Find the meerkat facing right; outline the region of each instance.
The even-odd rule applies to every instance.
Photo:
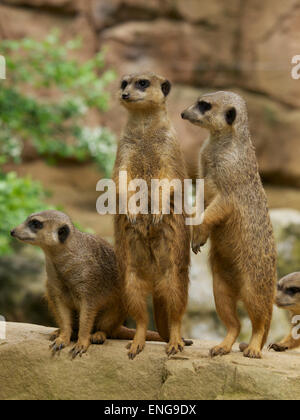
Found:
[[[261,351],[267,339],[272,317],[276,280],[276,250],[266,197],[259,174],[257,162],[248,127],[248,116],[245,102],[239,95],[229,92],[218,92],[203,96],[192,106],[182,113],[182,118],[209,130],[210,136],[203,146],[201,153],[202,177],[205,181],[205,210],[203,223],[194,228],[193,241],[193,250],[196,254],[210,237],[211,241],[211,262],[215,300],[218,314],[228,330],[225,340],[219,345],[211,349],[211,356],[228,354],[240,333],[240,322],[237,315],[237,301],[242,300],[245,305],[252,323],[252,337],[250,343],[244,350],[244,357],[261,358]]]
[[[276,305],[280,308],[288,310],[290,313],[292,318],[300,314],[300,272],[296,272],[283,277],[279,282],[277,288]],[[300,338],[298,339],[293,336],[293,329],[296,327],[293,324],[290,334],[278,343],[274,343],[269,346],[270,351],[272,349],[278,352],[282,352],[300,347]]]

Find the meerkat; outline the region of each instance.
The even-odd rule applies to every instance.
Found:
[[[47,283],[46,287],[47,291],[46,296],[50,308],[60,328],[49,339],[54,342],[50,347],[54,355],[71,344],[71,338],[78,334],[78,340],[71,352],[72,357],[86,353],[91,344],[103,344],[107,338],[112,338],[128,340],[133,338],[135,331],[122,326],[126,318],[126,311],[123,296],[123,287],[118,272],[115,254],[112,246],[104,240],[93,235],[80,232],[74,225],[69,217],[61,212],[51,210],[32,215],[22,224],[11,232],[12,236],[24,243],[40,247],[44,252],[46,259]],[[158,333],[149,331],[146,336],[148,341],[164,341]]]
[[[192,244],[193,251],[197,254],[210,236],[211,244],[210,260],[213,276],[213,287],[217,312],[227,329],[227,336],[221,344],[211,349],[210,353],[212,357],[229,353],[240,333],[240,322],[237,315],[237,301],[243,301],[252,323],[252,337],[249,345],[244,348],[244,357],[261,358],[261,351],[267,339],[271,321],[276,285],[276,250],[272,227],[270,220],[267,201],[258,170],[257,162],[248,127],[248,116],[245,102],[239,95],[229,92],[219,92],[201,96],[196,103],[182,113],[182,118],[210,131],[210,135],[201,149],[201,177],[205,182],[205,209],[202,223],[194,228]]]
[[[153,297],[154,313],[158,332],[168,343],[166,351],[169,356],[183,350],[185,343],[181,337],[181,325],[188,298],[191,228],[185,225],[185,214],[175,214],[172,201],[170,214],[163,214],[161,198],[158,214],[151,214],[150,208],[147,214],[133,214],[129,211],[125,214],[116,214],[115,219],[115,247],[120,273],[125,285],[125,293],[129,314],[136,322],[136,334],[129,348],[128,358],[133,359],[144,349],[148,318],[146,298],[150,293]],[[171,88],[170,82],[163,77],[150,73],[129,75],[123,78],[119,92],[121,105],[128,111],[128,121],[122,137],[119,143],[114,172],[114,180],[117,186],[118,201],[125,191],[119,187],[120,171],[126,171],[128,179],[127,187],[132,180],[139,179],[146,181],[149,191],[148,199],[150,203],[151,180],[179,180],[183,182],[186,177],[186,170],[181,149],[167,114],[166,100]]]
[[[300,316],[300,272],[296,272],[288,275],[284,277],[278,282],[276,300],[276,305],[280,308],[288,310],[290,313],[292,319],[296,316]],[[270,351],[272,349],[278,352],[282,352],[300,347],[300,339],[294,338],[293,332],[295,325],[293,325],[290,333],[288,336],[278,343],[271,344],[269,347]]]

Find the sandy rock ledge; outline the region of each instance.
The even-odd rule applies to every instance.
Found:
[[[7,327],[7,340],[0,340],[0,399],[14,400],[19,399],[130,399],[256,399],[300,399],[300,352],[293,352],[281,354],[265,352],[263,360],[246,360],[236,349],[231,355],[211,360],[208,356],[208,350],[213,344],[198,340],[192,348],[187,348],[182,355],[169,359],[164,355],[164,344],[148,343],[145,352],[134,361],[129,361],[126,354],[124,341],[109,341],[103,346],[92,346],[86,356],[72,362],[66,350],[57,358],[50,358],[48,337],[52,329],[33,325],[9,323]]]

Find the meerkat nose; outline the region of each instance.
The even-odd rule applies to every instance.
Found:
[[[15,237],[15,230],[12,230],[10,233],[12,237]]]
[[[124,99],[125,100],[130,98],[130,94],[129,93],[126,93],[122,94],[122,99]]]
[[[181,113],[181,115],[182,119],[186,119],[185,111]]]

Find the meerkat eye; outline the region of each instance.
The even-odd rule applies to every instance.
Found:
[[[31,230],[35,231],[43,229],[43,223],[36,219],[31,220],[28,224],[28,225]]]
[[[150,81],[145,79],[143,79],[139,80],[136,84],[136,87],[141,90],[144,90],[150,86]]]
[[[291,287],[286,289],[286,294],[291,295],[289,296],[294,296],[296,294],[300,293],[300,288],[295,287]]]
[[[212,109],[212,105],[209,103],[205,101],[199,101],[198,103],[198,107],[201,113],[204,114],[208,111]]]
[[[124,80],[123,82],[122,80],[121,86],[122,91],[123,90],[128,86],[128,82]]]

